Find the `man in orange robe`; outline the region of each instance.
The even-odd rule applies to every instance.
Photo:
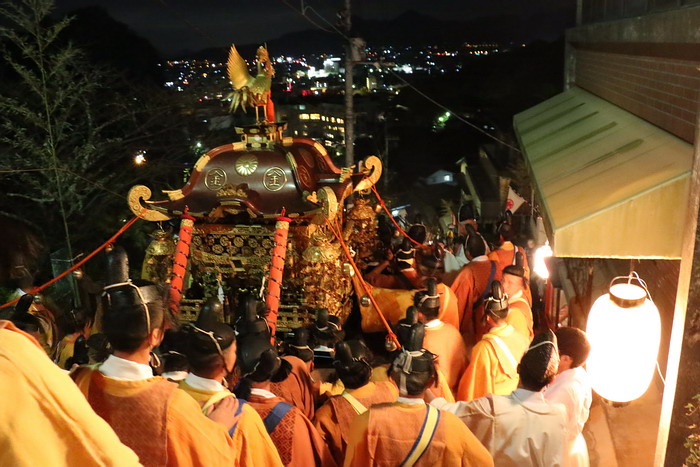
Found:
[[[424,348],[437,356],[437,368],[444,376],[452,392],[456,392],[461,377],[469,363],[469,356],[463,338],[457,329],[449,323],[442,322],[438,317],[440,305],[436,282],[432,278],[428,280],[428,290],[419,292],[415,296],[415,305],[418,309],[425,325],[425,335],[423,344]]]
[[[221,310],[221,303],[215,298],[205,304],[199,314],[197,322],[184,328],[187,338],[186,352],[190,367],[190,371],[186,378],[178,384],[180,389],[187,393],[200,405],[204,414],[209,413],[217,402],[227,398],[232,399],[236,405],[233,410],[235,417],[234,425],[229,434],[233,440],[238,455],[238,466],[282,466],[281,461],[276,449],[257,411],[244,401],[236,398],[234,394],[225,388],[222,384],[232,372],[236,361],[236,347],[235,334],[232,328],[226,324],[217,322],[216,317],[217,309]]]
[[[337,374],[346,389],[342,394],[331,397],[316,413],[314,424],[321,435],[325,440],[337,464],[341,466],[345,458],[349,428],[353,419],[364,412],[374,404],[393,402],[398,395],[398,390],[392,382],[388,381],[375,383],[369,380],[372,373],[370,350],[360,341],[340,342],[336,347],[334,365]]]
[[[287,345],[287,355],[281,357],[291,365],[291,372],[283,381],[272,383],[270,391],[289,403],[300,409],[305,416],[310,420],[314,418],[316,400],[315,395],[318,391],[312,377],[314,352],[309,345],[308,329],[298,328],[295,332],[294,340]]]
[[[160,291],[154,284],[146,282],[133,283],[126,275],[128,268],[125,251],[118,247],[109,254],[109,284],[103,294],[102,329],[115,352],[98,368],[80,367],[72,376],[94,410],[111,425],[121,441],[135,451],[141,463],[148,466],[211,465],[237,465],[233,443],[227,432],[233,425],[233,399],[224,400],[206,418],[201,412],[199,405],[175,384],[159,376],[154,376],[149,363],[152,349],[162,341],[165,313]]]
[[[344,466],[412,465],[421,466],[454,465],[487,467],[493,465],[493,460],[486,449],[455,415],[428,406],[422,398],[426,388],[432,385],[436,377],[432,354],[422,348],[424,326],[417,322],[412,328],[408,341],[392,365],[391,376],[399,385],[399,396],[396,402],[375,405],[354,419],[350,427]]]
[[[497,262],[497,269],[496,280],[501,280],[503,271],[506,267],[518,265],[517,252],[522,256],[519,266],[524,269],[524,276],[528,281],[530,277],[530,270],[525,252],[522,247],[514,245],[513,241],[516,237],[516,233],[512,224],[512,216],[509,211],[506,211],[505,220],[500,224],[498,229],[500,246],[488,255],[489,259]],[[532,303],[531,291],[527,288],[522,291],[529,305]]]
[[[238,355],[238,363],[242,377],[236,390],[237,395],[246,400],[259,414],[285,466],[335,466],[335,462],[322,438],[306,416],[296,407],[288,403],[270,391],[272,381],[280,381],[288,376],[292,365],[280,358],[270,344],[268,336],[239,336]]]
[[[534,332],[533,314],[525,293],[528,289],[528,281],[522,263],[523,257],[520,253],[516,253],[516,264],[507,266],[503,271],[502,280],[501,280],[504,291],[508,297],[509,311],[506,321],[511,325],[519,332],[532,340]]]
[[[6,403],[0,404],[0,444],[1,448],[0,457],[2,465],[27,466],[49,465],[54,466],[135,466],[140,465],[137,455],[121,442],[112,428],[94,412],[68,375],[50,360],[37,340],[28,334],[18,329],[9,321],[0,320],[0,393]]]
[[[462,268],[450,287],[454,291],[458,304],[458,312],[460,323],[459,329],[469,347],[479,340],[484,331],[481,325],[481,318],[483,314],[483,303],[488,295],[491,283],[496,278],[497,266],[496,261],[490,261],[486,255],[488,246],[482,237],[467,224],[470,233],[465,243],[465,248],[470,262]]]
[[[474,347],[472,351],[470,363],[460,382],[456,400],[470,401],[488,394],[507,395],[513,392],[517,387],[519,378],[517,371],[518,364],[522,356],[528,347],[530,340],[516,331],[506,320],[508,313],[508,303],[500,282],[494,281],[491,294],[488,299],[485,308],[485,319],[490,329]]]

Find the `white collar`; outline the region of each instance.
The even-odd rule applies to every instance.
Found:
[[[489,261],[488,257],[486,255],[482,255],[472,259],[471,262],[484,262]]]
[[[414,405],[426,405],[425,401],[421,398],[412,398],[399,396],[397,399],[397,402],[400,403]]]
[[[252,388],[251,390],[251,394],[255,395],[268,399],[277,397],[275,394],[269,391],[259,388]]]
[[[188,371],[172,371],[170,372],[165,372],[161,374],[161,376],[172,381],[180,381],[185,380],[189,373]]]
[[[154,377],[152,368],[148,365],[138,363],[118,357],[112,354],[107,359],[99,368],[99,370],[104,376],[115,379],[130,381],[138,381]]]
[[[225,390],[224,386],[219,382],[215,380],[207,378],[200,377],[190,372],[185,379],[185,383],[191,387],[196,389],[213,392],[219,392]]]
[[[424,328],[427,329],[429,329],[437,327],[443,323],[442,321],[438,319],[434,319],[424,324]]]
[[[508,297],[508,302],[510,303],[515,300],[520,298],[523,297],[523,291],[522,289],[520,290],[514,294]]]

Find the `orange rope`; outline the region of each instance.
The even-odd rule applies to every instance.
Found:
[[[329,220],[325,218],[326,222],[334,235],[338,240],[343,250],[372,304],[376,310],[383,324],[387,330],[389,336],[400,349],[401,345],[391,327],[381,311],[377,303],[372,294],[371,288],[369,286],[364,280],[356,264],[353,259],[348,247],[342,238],[340,226],[338,226],[337,232]]]
[[[371,188],[377,198],[378,201],[391,220],[397,228],[402,235],[407,238],[416,245],[422,248],[426,249],[430,249],[430,247],[422,244],[411,238],[401,227],[396,221],[391,213],[388,209],[383,200],[376,189],[375,185],[371,185]]]
[[[35,294],[55,283],[67,275],[71,273],[80,267],[94,256],[116,240],[116,239],[136,222],[140,217],[135,216],[119,229],[116,233],[100,246],[80,261],[68,269],[44,284],[34,288],[28,293]],[[17,303],[20,298],[17,298],[0,306],[1,309],[8,307]]]

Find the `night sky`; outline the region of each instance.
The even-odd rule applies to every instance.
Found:
[[[281,0],[56,0],[59,13],[91,5],[99,5],[105,8],[113,18],[128,25],[136,32],[149,40],[166,56],[234,43],[242,44],[257,43],[276,38],[286,33],[314,28],[299,13],[294,11]],[[526,18],[558,18],[568,6],[569,12],[576,0],[353,0],[353,14],[368,19],[390,19],[410,10],[445,20],[453,19],[462,20],[498,14],[513,14]],[[311,6],[330,21],[335,21],[335,14],[343,5],[343,0],[285,0],[299,11],[301,4]],[[538,37],[538,27],[533,28],[533,39]]]

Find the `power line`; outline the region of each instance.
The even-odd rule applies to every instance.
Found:
[[[484,130],[478,126],[470,122],[457,113],[438,101],[431,97],[401,76],[387,65],[380,62],[375,62],[374,64],[387,70],[404,84],[435,105],[455,116],[458,120],[495,141],[505,146],[518,152],[521,150],[505,141],[500,139]],[[306,6],[305,9],[298,10],[287,3],[287,0],[282,0],[282,2],[288,5],[295,11],[309,20],[308,16],[304,12],[308,10],[312,12],[325,23],[329,25],[334,31],[348,41],[352,40],[346,34],[326,19],[314,9],[310,6]],[[324,27],[320,29],[328,32]]]

